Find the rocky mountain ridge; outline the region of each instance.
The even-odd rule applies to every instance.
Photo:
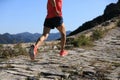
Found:
[[[120,16],[120,0],[117,1],[119,2],[115,3],[112,3],[107,6],[104,11],[104,14],[100,16],[99,16],[96,18],[95,18],[92,20],[85,23],[81,26],[76,29],[75,31],[71,32],[69,36],[75,35],[81,32],[92,28],[98,25],[100,25],[100,24],[112,19],[113,18],[119,16]]]

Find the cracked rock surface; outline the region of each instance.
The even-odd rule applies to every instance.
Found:
[[[64,57],[60,57],[59,54],[59,50],[49,50],[43,51],[37,54],[35,61],[31,61],[28,56],[20,56],[6,60],[0,62],[0,80],[118,80],[120,76],[120,27],[117,27],[117,28],[110,30],[104,38],[97,41],[95,41],[95,47],[89,49],[75,48],[68,50],[69,54],[68,55]]]

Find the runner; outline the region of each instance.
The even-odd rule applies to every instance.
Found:
[[[37,43],[36,41],[35,45],[32,45],[29,51],[30,57],[33,61],[34,60],[36,56],[38,47],[44,42],[42,41],[45,41],[48,37],[49,33],[51,29],[58,28],[56,29],[60,32],[61,36],[61,49],[59,54],[61,55],[59,56],[64,56],[68,54],[69,53],[65,50],[64,49],[66,41],[66,35],[65,26],[63,22],[62,11],[62,4],[63,0],[48,0],[47,5],[47,14],[46,18],[44,22],[44,27],[42,36],[38,38]]]

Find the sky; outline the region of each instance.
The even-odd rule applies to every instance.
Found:
[[[47,0],[0,0],[0,34],[6,33],[15,34],[24,32],[37,33],[42,33],[43,31],[43,24],[47,13],[46,5],[47,7]],[[106,6],[111,3],[115,3],[119,0],[63,0],[63,10],[62,8],[63,13],[63,17],[66,29],[66,31],[73,31],[79,27],[80,26],[87,21],[89,21],[93,19],[98,16],[102,15]],[[52,32],[50,33],[54,33],[59,32],[55,29],[50,31]]]

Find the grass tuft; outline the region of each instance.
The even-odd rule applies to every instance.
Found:
[[[120,19],[119,19],[116,25],[116,26],[120,27]]]
[[[86,36],[83,34],[81,35],[77,38],[69,42],[71,43],[68,44],[71,44],[75,47],[81,47],[85,46],[86,47],[93,46],[93,41],[98,40],[104,37],[105,31],[104,31],[101,29],[98,29],[94,30],[91,36]]]
[[[71,42],[75,47],[88,46],[92,44],[90,37],[86,37],[85,35],[80,35],[79,37]]]
[[[27,55],[27,53],[26,49],[22,47],[21,43],[16,44],[14,47],[7,46],[3,47],[4,46],[1,47],[0,45],[0,57],[2,58],[6,58],[15,57],[21,55]]]
[[[91,36],[93,41],[96,40],[103,38],[103,36],[105,32],[101,29],[96,29],[95,31],[94,29],[92,36]]]

